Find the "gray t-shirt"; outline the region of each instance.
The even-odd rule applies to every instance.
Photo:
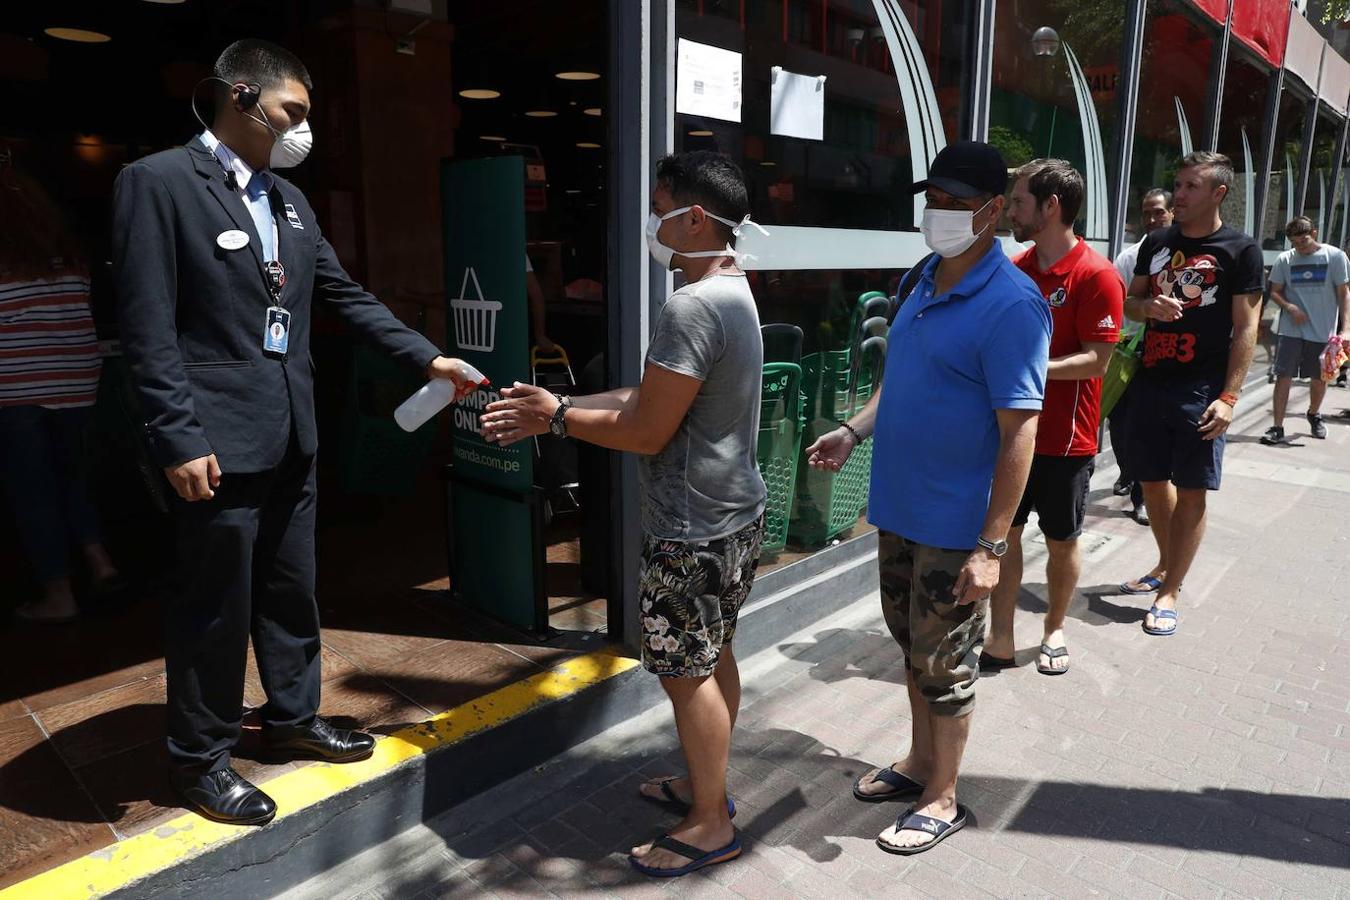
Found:
[[[763,347],[756,304],[743,274],[716,274],[678,289],[663,306],[647,355],[647,363],[703,381],[684,420],[662,452],[639,458],[643,496],[643,529],[654,538],[685,542],[705,542],[725,537],[753,523],[765,509],[766,490],[756,462],[763,359]]]
[[[1303,310],[1309,317],[1309,321],[1299,326],[1287,313],[1281,312],[1278,329],[1278,334],[1325,344],[1336,329],[1339,309],[1338,288],[1350,281],[1350,266],[1345,253],[1334,246],[1323,244],[1313,254],[1304,255],[1293,249],[1281,253],[1271,270],[1269,278],[1271,282],[1283,285],[1286,299]]]

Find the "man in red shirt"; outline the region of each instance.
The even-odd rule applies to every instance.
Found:
[[[998,669],[1014,665],[1014,614],[1023,574],[1021,533],[1033,509],[1050,551],[1047,565],[1048,605],[1037,668],[1044,674],[1057,675],[1069,670],[1069,656],[1063,633],[1066,612],[1077,585],[1081,564],[1077,540],[1081,532],[1098,436],[1101,383],[1123,320],[1124,286],[1112,263],[1072,232],[1084,195],[1084,177],[1065,160],[1040,158],[1021,167],[1015,174],[1008,215],[1017,240],[1036,244],[1013,259],[1015,264],[1037,284],[1050,307],[1053,324],[1046,389],[1030,476],[1008,537],[1009,546],[991,602],[991,626],[980,668]]]

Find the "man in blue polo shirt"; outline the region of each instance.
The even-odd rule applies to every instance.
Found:
[[[877,840],[882,850],[903,855],[924,852],[966,824],[967,813],[956,800],[957,777],[968,733],[991,590],[997,583],[1008,532],[1027,480],[1045,387],[1051,326],[1050,312],[1035,284],[1006,257],[993,232],[1005,208],[1006,165],[998,152],[985,143],[957,142],[941,151],[914,192],[925,192],[924,239],[935,254],[892,324],[883,387],[861,412],[807,449],[810,465],[837,472],[859,440],[875,435],[869,517],[879,530],[880,587],[885,620],[905,655],[913,728],[908,756],[890,766],[866,773],[853,786],[856,799],[873,803],[907,796],[913,804]]]

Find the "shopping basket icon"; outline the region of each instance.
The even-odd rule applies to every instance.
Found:
[[[473,267],[466,267],[459,297],[451,299],[450,304],[454,314],[456,342],[459,349],[489,353],[494,351],[498,314],[504,305],[499,301],[485,300]],[[471,280],[476,299],[468,296],[468,287]]]

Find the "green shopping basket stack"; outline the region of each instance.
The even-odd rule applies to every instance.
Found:
[[[801,444],[809,447],[818,437],[832,431],[866,404],[881,376],[885,353],[884,329],[890,300],[880,292],[867,292],[858,298],[848,332],[849,345],[843,349],[822,351],[804,356],[802,362],[802,381],[807,400],[807,421]],[[810,469],[804,454],[799,454],[797,473],[797,495],[788,533],[794,542],[807,546],[821,546],[856,522],[867,501],[871,462],[871,438],[855,449],[839,473]]]
[[[801,391],[801,351],[803,336],[801,329],[793,325],[776,323],[763,326],[764,360],[757,457],[759,468],[767,490],[765,514],[766,528],[763,550],[769,553],[779,552],[786,547],[789,520],[794,496],[804,417],[804,398]]]
[[[765,533],[763,548],[766,552],[777,552],[785,549],[797,474],[797,462],[800,454],[802,427],[801,367],[795,363],[773,362],[764,364],[757,455],[760,472],[766,486]]]

